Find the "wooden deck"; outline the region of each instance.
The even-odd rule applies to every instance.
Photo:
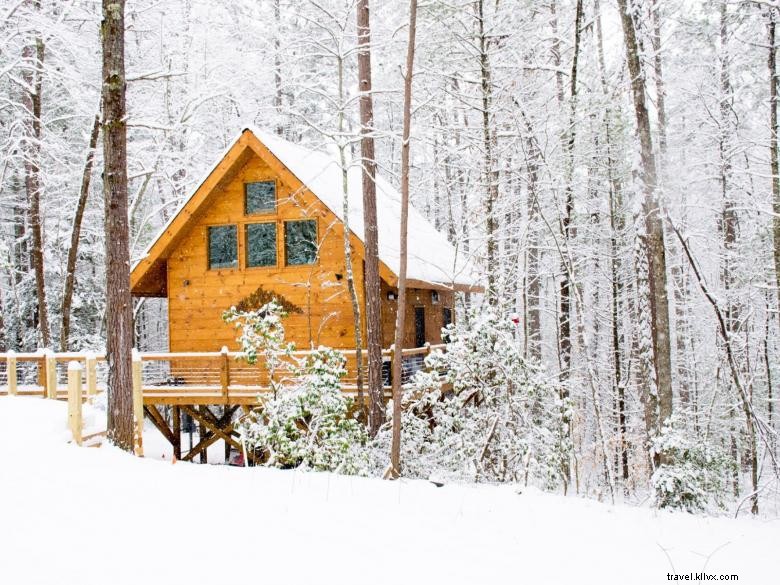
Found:
[[[216,441],[224,440],[227,455],[231,449],[240,449],[234,424],[240,414],[260,405],[272,392],[268,370],[260,359],[256,365],[246,364],[243,354],[225,349],[219,352],[166,353],[134,352],[133,360],[135,413],[137,436],[136,452],[142,454],[143,417],[150,421],[173,446],[174,455],[179,459],[190,460],[199,455],[201,462],[205,462],[206,449]],[[0,395],[36,396],[69,401],[69,424],[76,442],[81,443],[81,404],[104,391],[107,366],[104,354],[82,353],[58,353],[39,351],[35,353],[0,353]],[[347,373],[342,382],[342,392],[358,399],[357,375],[358,369],[356,350],[341,350],[347,361]],[[295,351],[275,373],[274,381],[278,387],[295,384],[293,365],[314,352],[310,351]],[[181,440],[182,414],[191,418],[199,427],[199,443],[182,457]],[[427,346],[403,350],[406,373],[413,371],[432,350],[446,346]],[[393,349],[382,350],[389,371],[396,356]],[[385,399],[391,396],[391,386],[385,386]],[[366,369],[366,356],[364,351],[361,367]]]

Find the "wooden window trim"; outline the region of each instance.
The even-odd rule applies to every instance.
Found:
[[[281,239],[279,233],[279,222],[275,219],[269,219],[265,221],[252,221],[241,223],[241,227],[244,241],[242,259],[243,269],[249,271],[277,270],[279,267],[279,240]],[[261,225],[263,224],[270,224],[275,225],[276,229],[275,246],[275,256],[276,260],[273,265],[257,266],[249,266],[248,261],[249,246],[248,237],[248,227],[252,225]]]
[[[240,224],[233,222],[235,223],[227,223],[207,224],[204,231],[205,247],[206,252],[205,256],[206,262],[206,269],[208,272],[231,271],[237,271],[241,269],[241,257],[242,253],[241,238],[239,232]],[[232,227],[236,227],[236,265],[231,267],[211,268],[210,248],[210,239],[209,234],[211,228],[222,227]]]
[[[279,197],[278,198],[279,186],[277,179],[261,179],[259,180],[243,181],[243,206],[244,216],[249,218],[256,217],[266,217],[278,215]],[[274,203],[273,208],[266,210],[250,212],[247,205],[248,193],[247,191],[248,185],[255,183],[274,183]]]
[[[284,219],[280,220],[282,225],[282,235],[280,239],[282,243],[283,263],[282,267],[285,269],[308,269],[312,266],[316,266],[320,264],[320,232],[319,221],[317,217],[302,217],[295,219]],[[286,223],[304,222],[311,221],[315,223],[315,234],[316,250],[314,262],[306,264],[288,264],[287,251],[287,236]]]

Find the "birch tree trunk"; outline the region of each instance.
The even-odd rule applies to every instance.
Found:
[[[407,276],[408,215],[409,205],[409,162],[411,119],[411,103],[413,83],[413,72],[416,36],[417,0],[410,0],[410,7],[406,70],[404,78],[403,125],[401,153],[401,198],[399,290],[394,343],[395,358],[393,362],[392,390],[393,396],[393,409],[391,459],[391,475],[396,478],[400,476],[401,468],[400,452],[401,438],[401,385],[407,290],[406,280]]]
[[[108,368],[108,425],[107,432],[109,441],[125,451],[132,451],[134,444],[133,428],[132,375],[131,365],[133,338],[132,302],[130,291],[130,279],[127,166],[126,114],[126,88],[124,46],[124,26],[125,0],[103,0],[103,17],[101,29],[103,60],[103,86],[102,91],[103,115],[104,180],[106,252],[106,349]]]

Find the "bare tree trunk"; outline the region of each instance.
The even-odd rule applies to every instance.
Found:
[[[657,192],[657,174],[648,112],[646,102],[646,91],[639,53],[634,22],[626,0],[618,0],[632,90],[637,127],[640,141],[640,155],[641,163],[640,176],[642,199],[642,211],[645,233],[643,237],[648,266],[648,289],[650,300],[651,333],[655,376],[655,396],[650,390],[650,405],[657,401],[657,408],[651,408],[650,428],[656,433],[660,431],[661,425],[672,415],[672,387],[669,308],[667,289],[665,242],[661,208]],[[655,464],[663,461],[663,454],[658,454]]]
[[[476,0],[474,7],[477,24],[477,36],[479,55],[481,98],[482,104],[481,112],[483,139],[484,161],[484,173],[486,184],[486,196],[484,202],[484,207],[486,227],[487,281],[486,297],[489,304],[494,305],[498,304],[498,295],[496,275],[499,271],[497,264],[497,256],[498,248],[496,240],[497,223],[494,209],[498,200],[499,190],[499,173],[495,159],[496,137],[491,125],[492,89],[491,73],[488,50],[488,40],[485,29],[484,0]]]
[[[576,5],[574,51],[570,80],[569,122],[563,137],[563,145],[566,157],[565,209],[562,221],[563,242],[566,254],[571,256],[572,242],[575,235],[575,229],[572,225],[572,221],[574,209],[573,179],[574,161],[574,150],[576,142],[577,84],[578,65],[580,44],[580,33],[583,11],[582,0],[578,0]],[[564,268],[560,285],[560,314],[559,319],[561,376],[563,392],[567,397],[568,391],[565,383],[570,377],[572,350],[571,327],[572,317],[571,294],[571,284],[568,272]],[[569,259],[573,266],[573,259]]]
[[[376,167],[374,137],[373,100],[372,96],[369,0],[358,0],[357,5],[358,64],[361,143],[365,258],[364,288],[366,301],[366,318],[369,400],[369,431],[373,437],[385,420],[383,394],[381,333],[381,309],[378,249],[378,233],[376,199]]]
[[[66,266],[64,293],[61,308],[62,318],[60,338],[60,351],[68,351],[70,328],[71,307],[75,282],[75,273],[78,255],[79,244],[82,221],[88,198],[95,152],[100,126],[100,117],[98,113],[94,120],[89,142],[86,160],[83,172],[80,192],[72,227],[71,237]]]
[[[282,118],[282,84],[281,61],[281,43],[280,39],[281,29],[281,19],[280,0],[274,0],[273,8],[275,25],[274,38],[274,78],[275,92],[273,100],[273,105],[277,115],[278,119],[275,130],[276,134],[283,135],[284,129],[281,122]]]
[[[624,373],[622,369],[622,350],[620,330],[620,299],[623,293],[623,288],[620,276],[620,263],[619,236],[626,226],[622,216],[623,199],[621,182],[618,177],[613,152],[613,139],[611,131],[612,113],[611,107],[608,106],[604,116],[606,145],[609,198],[610,233],[611,319],[611,349],[613,360],[614,373],[613,382],[615,390],[618,421],[620,473],[625,494],[629,477],[629,468],[627,434],[627,423]],[[599,0],[595,0],[596,22],[600,79],[603,95],[609,99],[606,77],[602,21]]]
[[[25,155],[24,159],[25,183],[29,205],[30,228],[32,233],[32,244],[31,257],[35,276],[38,311],[37,319],[43,347],[50,347],[51,338],[46,297],[44,244],[43,227],[41,215],[41,191],[40,162],[41,158],[42,122],[41,118],[43,70],[45,53],[45,44],[39,31],[33,44],[25,46],[23,50],[23,59],[28,63],[23,75],[25,85],[30,89],[23,92],[23,104],[29,115],[25,122]],[[36,11],[40,11],[40,0],[33,0],[32,5]]]
[[[656,104],[658,119],[659,151],[661,162],[662,169],[665,164],[665,157],[667,149],[667,117],[665,103],[665,86],[663,74],[663,66],[661,38],[661,19],[659,14],[661,2],[660,0],[653,0],[651,8],[651,17],[653,30],[652,41],[654,56],[653,64],[655,72],[656,96]]]
[[[398,477],[401,471],[400,451],[401,437],[401,384],[405,322],[407,288],[406,284],[407,272],[408,217],[409,201],[409,162],[411,119],[411,105],[416,34],[417,0],[410,0],[410,7],[406,70],[404,78],[403,127],[401,154],[401,201],[399,290],[394,343],[395,358],[393,362],[392,388],[393,394],[393,415],[391,457],[391,476]]]
[[[358,295],[355,283],[352,259],[351,232],[349,225],[349,206],[348,165],[346,151],[348,146],[340,137],[338,145],[342,177],[342,211],[344,219],[343,224],[344,229],[343,238],[347,284],[352,308],[355,333],[355,342],[357,373],[357,403],[361,413],[365,415],[363,359],[362,319]],[[339,114],[338,119],[339,134],[344,137],[345,129],[345,119],[344,108],[345,104],[344,85],[344,63],[342,55],[338,55]]]
[[[103,60],[103,85],[102,92],[103,114],[104,178],[106,252],[106,315],[108,378],[108,439],[123,450],[131,451],[134,445],[131,365],[133,338],[132,304],[130,288],[126,119],[126,89],[124,47],[124,26],[125,0],[103,0],[102,40]]]
[[[527,216],[528,225],[527,234],[527,254],[525,284],[525,331],[526,345],[529,358],[535,363],[539,363],[541,359],[541,290],[540,269],[541,259],[540,236],[538,225],[539,219],[539,199],[540,191],[538,182],[541,157],[530,122],[521,110],[521,116],[525,123],[527,152],[526,164],[528,176]]]
[[[770,154],[772,181],[773,230],[774,256],[777,302],[780,308],[780,165],[778,161],[778,134],[780,130],[778,126],[778,99],[776,53],[776,26],[777,14],[775,8],[770,8],[769,13],[768,36],[769,45],[768,60],[768,71],[770,90]]]
[[[566,157],[565,209],[562,221],[563,243],[564,252],[572,271],[576,268],[572,256],[572,245],[576,230],[572,224],[574,209],[573,174],[574,168],[574,151],[576,143],[577,81],[580,41],[580,31],[583,14],[583,0],[577,0],[574,27],[574,50],[570,80],[569,122],[564,135],[563,144]],[[567,427],[567,435],[571,436],[571,422],[566,414],[567,410],[566,401],[569,396],[568,382],[571,376],[572,342],[571,325],[572,321],[571,282],[569,271],[564,266],[560,287],[559,341],[560,357],[561,398],[563,402],[563,420]],[[570,475],[569,461],[563,463],[564,493],[566,493]]]
[[[689,247],[677,229],[674,230],[693,270],[702,293],[712,307],[718,322],[718,332],[724,345],[728,364],[737,395],[740,400],[745,418],[746,431],[751,468],[751,474],[752,492],[750,496],[752,513],[757,515],[759,510],[758,466],[757,437],[757,425],[761,422],[756,416],[753,408],[752,397],[743,383],[741,377],[732,346],[732,337],[729,332],[725,317],[718,302],[710,292],[692,255]],[[767,448],[771,444],[766,440]],[[736,473],[740,473],[737,468]]]

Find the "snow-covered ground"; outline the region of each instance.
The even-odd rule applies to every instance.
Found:
[[[36,398],[0,398],[0,583],[62,585],[119,584],[165,585],[219,583],[368,583],[485,584],[489,583],[648,584],[669,582],[667,573],[737,574],[741,583],[777,583],[780,519],[715,519],[603,504],[574,497],[562,497],[504,487],[435,486],[423,481],[387,481],[301,472],[200,465],[133,457],[109,447],[83,449],[67,443],[66,405]]]

